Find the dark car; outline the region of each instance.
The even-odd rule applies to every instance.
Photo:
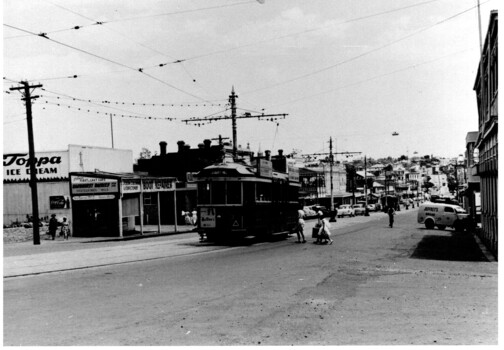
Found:
[[[447,197],[440,197],[432,194],[430,202],[435,203],[449,204],[456,205],[460,206],[460,203],[455,199],[454,199]]]

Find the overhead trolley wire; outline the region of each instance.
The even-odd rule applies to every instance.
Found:
[[[376,52],[417,35],[430,29],[436,26],[446,22],[455,18],[470,11],[475,9],[478,6],[474,6],[463,11],[416,31],[412,33],[390,42],[348,59],[314,71],[283,81],[261,88],[244,92],[241,94],[247,94],[269,89],[275,87],[283,85],[315,75],[332,69],[347,63],[351,62],[375,52]],[[491,0],[485,1],[487,2]]]
[[[51,4],[55,6],[73,13],[84,18],[94,22],[95,23],[84,25],[77,25],[71,28],[66,28],[48,32],[45,34],[50,34],[59,32],[82,29],[80,28],[96,25],[101,25],[105,24],[112,23],[142,19],[165,16],[182,14],[187,13],[196,12],[215,9],[235,6],[247,4],[256,2],[253,0],[246,1],[237,3],[232,3],[202,8],[198,8],[190,10],[184,10],[172,12],[163,13],[154,15],[140,16],[119,19],[106,21],[96,21],[90,18],[76,12],[68,9],[60,5],[47,1],[46,2]],[[27,35],[23,35],[21,36],[16,36],[6,37],[3,39],[8,39],[29,36]]]
[[[181,89],[165,81],[144,72],[143,73],[143,69],[136,69],[120,62],[109,59],[105,57],[100,56],[91,52],[78,48],[53,39],[49,38],[46,33],[37,34],[33,32],[4,23],[3,25],[7,27],[31,34],[37,36],[39,36],[63,46],[80,52],[108,62],[113,64],[118,65],[133,71],[142,73],[144,75],[176,90],[183,93],[202,101],[207,101],[202,98],[191,93]]]
[[[309,95],[282,103],[279,103],[271,105],[268,108],[290,104],[322,95],[343,89],[361,84],[381,78],[398,73],[412,69],[444,59],[451,56],[465,52],[471,49],[467,49],[439,57],[431,60],[418,63],[402,68],[389,72],[371,77],[352,83],[335,88],[327,90],[314,94]]]

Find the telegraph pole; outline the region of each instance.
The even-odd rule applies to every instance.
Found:
[[[10,90],[23,90],[22,94],[23,94],[26,108],[29,150],[30,180],[32,202],[33,230],[33,239],[34,245],[39,245],[40,243],[39,215],[37,185],[36,170],[36,164],[34,145],[34,141],[32,119],[32,100],[37,98],[40,96],[31,96],[31,92],[30,89],[41,88],[42,84],[35,85],[31,85],[26,81],[19,82],[24,86],[14,87],[10,88]]]
[[[330,204],[331,216],[330,221],[335,223],[336,219],[334,214],[335,210],[334,205],[333,180],[333,171],[334,155],[341,154],[349,155],[354,154],[360,154],[363,152],[332,152],[332,137],[330,137],[329,144],[330,153],[317,153],[309,154],[310,156],[315,155],[329,155],[330,171]]]
[[[200,118],[191,118],[183,120],[186,124],[190,122],[205,122],[221,120],[225,120],[232,119],[232,132],[233,154],[233,158],[236,158],[237,154],[237,148],[238,144],[237,139],[237,119],[246,118],[255,118],[259,119],[269,117],[276,117],[269,120],[271,121],[276,120],[280,117],[285,118],[288,114],[264,114],[253,115],[250,113],[244,113],[243,115],[237,116],[236,98],[238,97],[234,90],[234,86],[233,86],[231,94],[229,97],[229,101],[231,108],[231,116],[212,116]]]
[[[236,114],[236,98],[239,97],[235,94],[234,87],[233,85],[231,95],[229,96],[229,100],[231,107],[232,130],[233,154],[233,158],[236,158],[237,152],[237,135]]]

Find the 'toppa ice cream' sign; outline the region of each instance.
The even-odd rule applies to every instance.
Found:
[[[35,168],[37,179],[59,179],[68,177],[68,169],[69,165],[67,152],[45,152],[41,153],[37,153],[35,158],[32,161],[29,157],[28,153],[21,153],[3,154],[3,170],[4,182],[19,181],[28,181],[30,178],[30,166],[32,162],[35,164]]]

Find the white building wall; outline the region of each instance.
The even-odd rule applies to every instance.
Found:
[[[54,213],[59,217],[65,216],[71,221],[71,209],[50,209],[50,196],[70,196],[68,173],[72,172],[101,170],[107,172],[119,172],[133,173],[133,151],[74,145],[69,145],[68,151],[36,152],[36,159],[48,159],[47,162],[41,161],[37,168],[38,173],[37,178],[46,182],[37,182],[39,210],[39,217],[43,218]],[[28,155],[21,152],[15,159],[11,156],[4,155],[3,212],[3,221],[5,225],[16,221],[25,222],[27,215],[32,215],[31,189],[29,185],[29,175],[26,171],[26,162]],[[24,181],[10,183],[7,181]]]
[[[133,152],[130,150],[125,150],[85,146],[73,145],[69,145],[69,171],[74,172],[93,171],[98,170],[102,171],[119,173],[124,172],[129,173],[133,173]]]

